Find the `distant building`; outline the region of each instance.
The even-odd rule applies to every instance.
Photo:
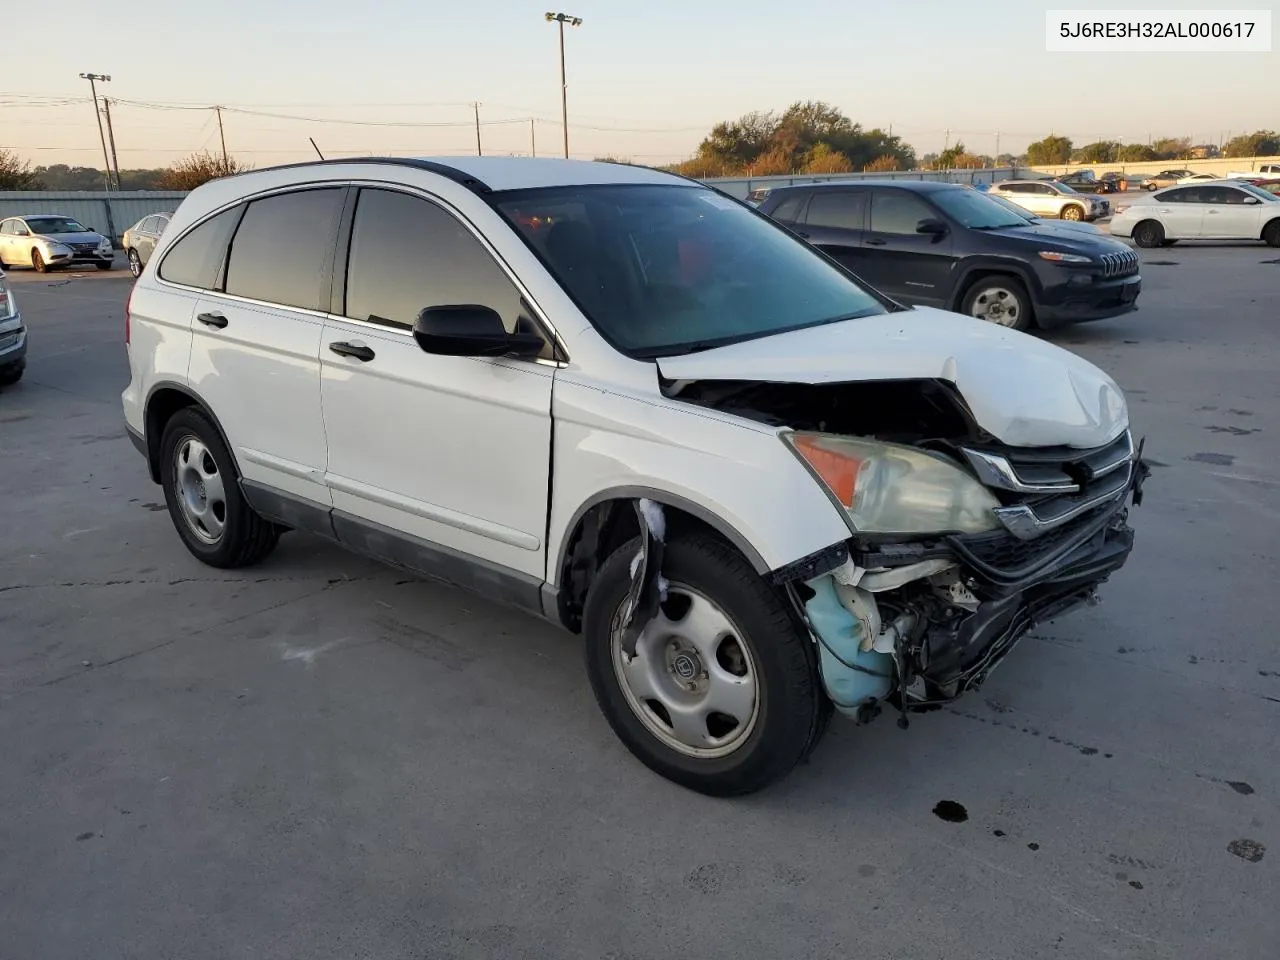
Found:
[[[1220,150],[1218,146],[1213,144],[1204,144],[1191,147],[1189,154],[1189,159],[1205,160],[1218,158],[1220,154]]]

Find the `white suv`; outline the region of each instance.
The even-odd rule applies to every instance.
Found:
[[[1091,221],[1107,215],[1111,211],[1109,202],[1096,196],[1079,193],[1066,184],[1047,180],[1011,180],[993,183],[989,189],[991,193],[1004,197],[1038,216],[1073,221]]]
[[[481,158],[321,162],[235,175],[200,187],[183,202],[133,290],[126,320],[132,381],[122,396],[126,421],[188,549],[204,563],[227,568],[262,561],[285,529],[305,530],[374,557],[505,600],[583,635],[588,674],[601,707],[619,737],[649,767],[695,790],[722,795],[750,792],[785,774],[817,744],[834,707],[863,722],[889,704],[905,718],[975,688],[1031,625],[1088,599],[1133,546],[1126,513],[1147,472],[1132,444],[1122,392],[1101,370],[1052,345],[972,318],[893,304],[749,206],[675,175],[614,163]]]

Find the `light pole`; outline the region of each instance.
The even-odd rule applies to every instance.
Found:
[[[110,82],[111,76],[88,73],[79,73],[80,78],[87,79],[90,83],[95,113],[103,149],[106,180],[108,191],[111,187],[111,164],[108,153],[105,134],[103,130],[102,118],[99,109],[95,81]]]
[[[567,112],[567,88],[565,68],[564,35],[564,28],[566,23],[574,27],[579,26],[584,22],[581,18],[563,13],[546,12],[545,19],[550,22],[557,22],[559,29],[560,70],[562,91],[562,119],[564,150],[564,158],[569,158]]]

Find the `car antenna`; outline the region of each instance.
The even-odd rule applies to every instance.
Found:
[[[309,140],[315,151],[321,160],[324,161],[323,155],[316,144],[315,139],[309,136]]]

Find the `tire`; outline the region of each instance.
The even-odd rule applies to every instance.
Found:
[[[114,261],[108,261],[106,262],[98,262],[96,265],[99,270],[104,271],[108,271],[113,270],[115,266]]]
[[[21,363],[0,369],[0,387],[8,387],[16,384],[22,379],[25,369],[25,363]]]
[[[1004,274],[992,274],[977,278],[970,286],[962,299],[960,312],[966,315],[1012,329],[1024,331],[1030,328],[1034,321],[1034,311],[1030,296],[1025,285],[1016,277]]]
[[[1163,227],[1157,220],[1144,220],[1133,227],[1132,237],[1136,246],[1144,248],[1154,248],[1160,246],[1165,240],[1165,235]]]
[[[143,268],[138,252],[134,249],[129,249],[127,253],[128,264],[131,274],[136,278],[140,276]]]
[[[48,271],[48,266],[44,261],[42,255],[38,249],[33,248],[31,252],[31,265],[36,272],[43,273]]]
[[[1061,218],[1070,221],[1083,221],[1085,214],[1084,209],[1076,204],[1068,204],[1061,212]]]
[[[266,558],[276,546],[280,533],[277,527],[257,514],[242,496],[233,459],[217,429],[206,415],[196,407],[180,409],[165,425],[161,440],[161,479],[169,512],[179,536],[192,554],[207,565],[219,568],[233,568],[253,565]]]
[[[1260,237],[1271,247],[1280,247],[1280,220],[1273,220],[1265,226]]]
[[[784,595],[763,581],[737,551],[714,537],[698,534],[674,538],[665,546],[662,573],[669,580],[668,597],[659,616],[674,631],[690,623],[691,602],[713,624],[716,615],[728,632],[705,644],[701,652],[717,658],[710,666],[676,635],[646,630],[633,659],[627,662],[614,628],[630,585],[630,564],[640,546],[634,539],[608,558],[590,588],[584,611],[585,658],[588,676],[598,703],[613,731],[638,760],[660,775],[696,792],[721,797],[751,794],[784,777],[815,748],[831,715],[831,706],[822,689],[814,646],[792,613]],[[679,688],[681,675],[688,683],[734,691],[742,717],[707,709],[704,696]],[[637,666],[637,675],[653,678],[647,691],[687,707],[684,744],[664,705],[624,678],[628,662]],[[648,637],[652,639],[659,663],[642,655]],[[690,651],[695,654],[682,670],[681,659]],[[739,722],[731,728],[723,721],[731,717]]]

